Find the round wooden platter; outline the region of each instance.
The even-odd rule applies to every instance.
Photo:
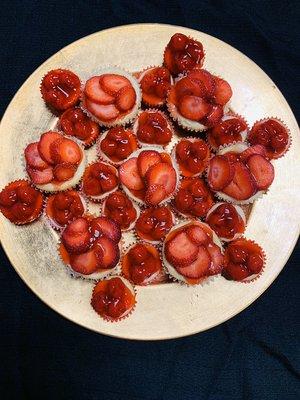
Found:
[[[139,24],[114,28],[96,33],[72,43],[51,57],[30,76],[16,94],[2,119],[0,130],[0,149],[1,155],[0,188],[4,187],[9,181],[25,176],[22,158],[23,150],[28,143],[38,140],[41,133],[54,127],[57,120],[45,106],[40,96],[39,87],[42,77],[48,70],[61,67],[70,69],[82,77],[93,75],[101,65],[111,64],[118,65],[130,71],[138,71],[148,66],[161,64],[163,51],[172,34],[179,31],[200,40],[206,51],[205,68],[229,81],[233,89],[232,109],[246,117],[249,124],[266,116],[280,117],[290,129],[294,141],[286,156],[274,162],[276,177],[268,193],[254,204],[248,223],[245,236],[255,240],[264,248],[267,256],[266,268],[261,277],[252,283],[246,284],[228,281],[220,276],[215,278],[207,284],[189,287],[174,283],[142,288],[137,288],[137,308],[130,317],[118,323],[108,323],[99,318],[90,305],[92,282],[71,278],[57,255],[57,235],[47,224],[44,218],[34,224],[24,227],[16,227],[1,215],[0,236],[3,247],[16,271],[33,292],[50,307],[73,322],[100,333],[123,338],[143,340],[176,338],[200,332],[222,323],[246,308],[265,291],[281,271],[292,251],[299,234],[300,204],[300,141],[299,130],[294,116],[285,99],[270,78],[251,60],[229,45],[209,35],[183,27],[155,24]],[[93,150],[89,154],[90,159],[95,155]]]

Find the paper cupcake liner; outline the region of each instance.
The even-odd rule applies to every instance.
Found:
[[[82,97],[80,105],[82,109],[92,120],[96,122],[101,126],[107,127],[122,126],[129,124],[133,121],[137,114],[141,106],[141,102],[142,98],[140,85],[135,77],[129,72],[123,69],[118,66],[106,65],[108,66],[103,66],[96,70],[89,71],[89,75],[85,77],[84,81],[95,75],[98,76],[105,74],[116,74],[124,76],[129,80],[135,90],[136,94],[136,103],[131,112],[123,116],[123,117],[112,122],[101,121],[94,115],[87,110],[84,103],[84,94]]]
[[[175,134],[175,131],[174,126],[167,114],[163,111],[160,110],[156,108],[146,108],[146,109],[139,111],[138,115],[136,117],[135,121],[134,121],[132,130],[135,135],[140,146],[146,149],[149,147],[155,146],[159,146],[161,148],[166,148],[171,142]],[[172,133],[172,136],[169,142],[165,144],[153,143],[149,143],[143,142],[138,138],[137,134],[139,122],[138,121],[140,114],[144,112],[154,113],[158,113],[161,115],[167,120],[168,126]]]
[[[271,119],[274,120],[280,124],[286,129],[288,136],[288,143],[286,148],[281,154],[273,156],[272,159],[273,160],[279,159],[280,158],[284,156],[287,152],[292,144],[292,136],[290,130],[287,126],[280,118],[274,117],[268,117],[255,121],[252,127],[249,131],[249,135],[250,133],[250,131],[258,124],[266,121]],[[248,137],[247,136],[246,140],[249,144],[250,147],[252,145],[247,141]]]
[[[83,175],[80,184],[80,190],[84,195],[87,199],[94,203],[102,203],[106,197],[107,197],[112,193],[113,193],[118,190],[119,186],[119,182],[116,187],[111,190],[104,193],[100,195],[94,196],[89,195],[84,192],[83,186],[83,182],[84,174]],[[84,172],[85,174],[86,169],[91,166],[91,165],[99,162],[103,162],[105,165],[105,162],[95,160],[97,161],[93,161],[88,164],[85,169]],[[118,181],[119,179],[118,170],[112,165],[110,164],[109,166],[113,168],[114,168]]]
[[[125,159],[118,162],[111,160],[101,149],[101,143],[106,137],[109,131],[110,130],[106,130],[106,131],[102,133],[102,135],[98,138],[97,143],[97,155],[100,161],[103,161],[112,165],[116,167],[116,168],[129,159],[131,155],[133,152]],[[137,150],[140,146],[139,145],[139,143],[134,132],[133,133],[133,129],[130,129],[135,137],[137,146]]]
[[[136,296],[137,298],[137,291],[134,285],[125,278],[120,276],[118,276],[132,293],[134,293],[135,298],[135,302],[133,306],[130,310],[128,310],[121,316],[115,319],[111,318],[101,315],[93,308],[92,303],[91,306],[92,308],[97,315],[105,321],[111,323],[118,322],[125,319],[129,317],[135,309],[137,301]],[[94,292],[96,284],[93,289],[92,293],[91,302]],[[109,277],[106,278],[110,279],[116,277],[113,275]]]

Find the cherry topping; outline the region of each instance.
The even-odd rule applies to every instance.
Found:
[[[172,137],[172,131],[169,123],[166,117],[160,112],[154,112],[149,110],[143,112],[139,115],[137,129],[137,136],[140,141],[144,143],[150,144],[154,144],[165,145],[169,143]]]
[[[241,235],[245,229],[245,223],[243,219],[237,210],[236,206],[228,203],[221,203],[211,212],[210,212],[206,219],[207,222],[220,238],[223,239],[231,240],[236,237],[237,234]]]
[[[161,206],[157,208],[150,208],[143,211],[140,216],[136,222],[136,231],[141,239],[153,241],[158,241],[164,238],[174,224],[172,214],[168,207]]]
[[[105,202],[103,214],[109,217],[117,222],[120,226],[123,231],[129,228],[137,218],[137,212],[131,200],[124,193],[120,191],[116,191],[108,196]]]
[[[79,194],[75,191],[66,191],[68,192],[58,193],[51,196],[47,199],[46,212],[47,216],[57,225],[61,228],[73,220],[83,215],[84,213],[84,206]]]
[[[48,105],[59,111],[65,110],[73,106],[78,102],[81,92],[80,85],[80,81],[77,75],[70,71],[63,69],[57,69],[48,72],[44,77],[41,84],[41,90],[42,96],[47,105]]]
[[[245,121],[240,117],[233,117],[228,119],[221,121],[211,129],[208,133],[208,140],[211,146],[216,149],[222,145],[230,144],[234,142],[243,141],[244,139],[240,133],[247,131],[247,125]]]
[[[135,136],[131,130],[127,130],[122,127],[116,127],[110,129],[107,133],[105,137],[100,143],[100,149],[108,158],[114,162],[119,162],[124,160],[129,157],[132,152],[137,149],[137,142]]]
[[[113,190],[117,187],[118,183],[118,179],[117,174],[115,168],[108,164],[101,162],[95,162],[87,167],[84,173],[82,187],[85,194],[93,197],[102,195]]]
[[[151,106],[158,106],[162,105],[165,101],[169,90],[171,85],[171,77],[169,71],[164,67],[157,67],[149,70],[144,73],[142,79],[140,80],[142,91],[142,98],[145,103]]]
[[[210,156],[210,152],[208,147],[206,143],[202,139],[198,139],[191,141],[187,139],[182,139],[176,146],[176,156],[180,169],[182,176],[191,176],[202,173],[206,167]]]

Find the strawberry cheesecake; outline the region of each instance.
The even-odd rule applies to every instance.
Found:
[[[168,69],[164,67],[150,67],[138,74],[138,80],[140,84],[142,91],[142,100],[145,105],[152,107],[160,107],[164,105],[166,101],[167,95],[173,82],[173,79]]]
[[[175,155],[177,162],[179,166],[180,172],[184,177],[192,177],[199,176],[203,173],[207,166],[211,155],[210,150],[207,144],[203,139],[195,138],[189,138],[185,139],[181,139],[176,145],[173,151]]]

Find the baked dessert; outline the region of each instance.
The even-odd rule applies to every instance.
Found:
[[[172,76],[167,68],[159,66],[158,67],[150,67],[138,74],[138,80],[140,84],[142,91],[142,100],[145,105],[152,107],[160,107],[164,105],[166,101],[167,95],[173,82]]]
[[[103,162],[95,162],[88,165],[85,170],[83,175],[82,184],[82,190],[85,195],[91,200],[96,202],[100,201],[113,192],[117,190],[119,181],[118,177],[118,173],[117,169],[113,166]]]
[[[180,173],[185,177],[190,177],[199,176],[203,173],[207,166],[211,155],[209,148],[207,144],[203,139],[193,138],[189,138],[185,139],[181,139],[176,145],[173,151],[180,169]]]

